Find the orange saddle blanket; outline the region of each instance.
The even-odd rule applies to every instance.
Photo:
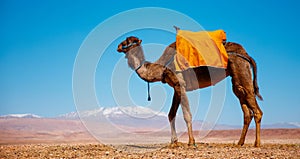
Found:
[[[175,63],[176,71],[183,71],[189,68],[193,68],[201,66],[208,66],[220,68],[227,68],[228,56],[226,51],[222,43],[226,38],[226,33],[222,30],[218,30],[209,32],[207,31],[203,31],[195,32],[183,30],[178,30],[176,38],[176,47],[177,53],[175,57]]]

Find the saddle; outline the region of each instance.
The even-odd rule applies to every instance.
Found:
[[[176,38],[176,49],[177,53],[175,56],[175,63],[176,71],[183,71],[189,68],[193,68],[201,66],[205,66],[221,68],[227,68],[228,56],[226,51],[222,43],[226,40],[226,35],[223,30],[209,31],[203,31],[195,32],[184,30],[178,30]]]
[[[222,30],[218,30],[209,32],[205,31],[194,32],[183,30],[177,30],[176,43],[176,50],[177,52],[174,58],[174,61],[176,72],[182,72],[184,79],[186,83],[186,90],[191,91],[200,88],[204,88],[209,86],[214,85],[222,80],[228,76],[226,70],[228,62],[228,55],[224,46],[223,43],[226,39],[226,33]]]

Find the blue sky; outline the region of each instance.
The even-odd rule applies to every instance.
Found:
[[[183,13],[197,21],[207,30],[224,29],[227,33],[228,41],[233,41],[242,44],[258,64],[258,80],[261,93],[265,100],[259,103],[264,113],[263,123],[288,122],[300,122],[300,97],[299,92],[300,66],[299,41],[300,33],[298,1],[273,2],[259,1],[238,2],[232,1],[196,2],[152,1],[122,1],[116,2],[84,1],[26,1],[4,0],[0,2],[1,35],[0,60],[0,115],[15,113],[32,113],[43,116],[51,117],[70,112],[76,110],[73,99],[72,90],[72,76],[74,62],[79,49],[86,36],[99,24],[110,17],[126,10],[142,7],[157,7],[168,8]],[[100,78],[105,76],[110,77],[111,73],[108,67],[125,57],[116,53],[116,46],[125,35],[112,44],[103,58],[105,62],[98,65],[96,75],[96,89],[98,98],[102,105],[115,106],[116,104],[111,96],[106,96],[107,85],[111,84],[108,78]],[[233,95],[229,78],[228,78],[225,104],[219,122],[229,124],[242,124],[242,113],[237,98]],[[132,97],[138,104],[145,105],[146,95],[146,83],[134,76],[131,83]],[[153,40],[153,34],[140,32],[134,34],[141,35],[144,42]],[[170,38],[162,39],[161,43],[167,45],[175,40],[175,35],[174,39]],[[203,94],[201,98],[205,106],[205,98],[210,96]],[[120,23],[119,26],[112,26],[112,28],[124,27]],[[173,93],[170,89],[166,91]],[[128,66],[124,69],[129,70]]]

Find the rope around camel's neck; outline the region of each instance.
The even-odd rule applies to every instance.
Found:
[[[141,46],[137,46],[139,47],[136,47],[130,50],[126,53],[126,57],[128,60],[128,64],[131,69],[135,70],[137,74],[141,77],[139,73],[139,70],[145,62],[145,60],[144,53]],[[148,81],[147,83],[148,89],[147,88],[148,95],[148,99],[146,100],[151,101],[150,90],[150,86]]]

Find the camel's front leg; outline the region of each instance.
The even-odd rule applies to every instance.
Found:
[[[185,86],[185,82],[181,73],[180,72],[177,76],[179,80],[181,88],[181,105],[183,113],[184,119],[186,123],[188,131],[189,141],[189,145],[195,145],[195,140],[193,136],[192,125],[192,115],[190,109],[189,102],[186,93]]]
[[[188,129],[189,141],[189,145],[195,145],[195,142],[192,131],[192,116],[190,110],[188,99],[186,93],[185,86],[185,82],[181,73],[175,75],[171,70],[167,69],[164,72],[164,82],[167,82],[170,86],[174,88],[174,94],[171,108],[169,112],[169,120],[171,128],[171,136],[172,134],[171,141],[172,143],[176,143],[178,141],[176,133],[175,123],[175,119],[179,104],[181,104],[185,121]]]
[[[171,130],[171,142],[172,144],[177,142],[178,141],[175,125],[175,116],[173,116],[169,114],[169,119]]]
[[[180,88],[179,84],[174,87],[174,92],[172,104],[171,108],[168,115],[169,120],[171,129],[171,143],[176,143],[178,140],[176,132],[175,123],[175,119],[176,115],[181,99],[180,99],[181,97]]]
[[[175,123],[175,119],[178,108],[181,101],[181,89],[179,81],[177,78],[176,74],[170,70],[169,69],[165,69],[163,75],[163,81],[161,82],[167,83],[172,87],[174,88],[174,92],[172,104],[168,115],[169,120],[171,129],[171,142],[172,144],[177,142],[178,140],[176,132]]]
[[[189,141],[189,145],[195,145],[195,140],[193,136],[192,125],[192,114],[191,114],[188,100],[185,90],[182,90],[185,88],[182,88],[181,95],[181,105],[183,113],[184,119],[186,123],[188,131]]]

